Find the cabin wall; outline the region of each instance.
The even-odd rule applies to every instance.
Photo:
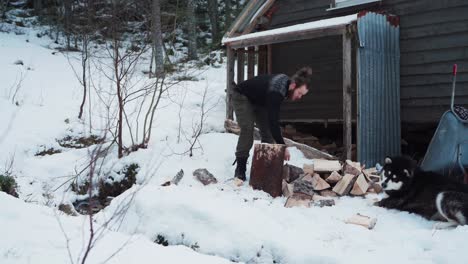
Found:
[[[459,71],[457,78],[457,93],[456,103],[468,106],[468,0],[440,0],[436,1],[422,0],[382,0],[381,3],[353,7],[341,10],[327,11],[330,6],[331,0],[278,0],[277,4],[279,8],[273,16],[271,23],[271,28],[276,28],[356,13],[362,10],[381,11],[400,16],[400,83],[401,117],[402,121],[410,124],[419,123],[436,123],[444,112],[449,108],[451,89],[451,73],[453,64],[457,62]],[[337,109],[332,109],[326,105],[338,105],[342,97],[338,91],[342,78],[340,61],[334,61],[341,54],[341,47],[326,40],[314,40],[308,42],[310,47],[305,46],[308,41],[274,45],[273,49],[272,68],[275,72],[281,72],[288,68],[288,63],[292,67],[301,63],[309,62],[315,71],[315,85],[304,102],[286,106],[283,111],[283,116],[286,120],[291,118],[290,111],[295,111],[294,115],[301,119],[313,119],[320,115],[327,117],[335,117],[342,113],[341,106]],[[317,94],[324,92],[323,97],[313,99],[314,88]],[[329,73],[329,68],[337,68]],[[289,57],[283,51],[290,53]]]

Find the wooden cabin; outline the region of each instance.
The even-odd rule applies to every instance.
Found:
[[[339,126],[342,131],[345,158],[351,158],[352,146],[356,144],[358,161],[372,166],[387,156],[401,153],[402,137],[407,141],[418,140],[418,136],[412,138],[408,132],[427,127],[433,129],[444,112],[449,109],[451,90],[451,70],[454,63],[458,63],[457,104],[468,105],[468,15],[468,1],[460,0],[251,0],[246,6],[224,37],[223,42],[227,49],[227,91],[236,83],[259,74],[274,73],[292,74],[302,66],[311,66],[314,71],[313,84],[308,95],[300,102],[286,102],[282,108],[281,121],[287,123],[307,123]],[[232,109],[228,92],[226,118],[233,118]]]

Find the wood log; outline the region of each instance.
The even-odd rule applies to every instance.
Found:
[[[284,158],[285,146],[278,144],[267,144],[264,143],[260,144],[255,144],[249,184],[255,189],[264,191],[268,193],[273,197],[277,197],[282,195],[282,183],[283,177],[282,173]]]
[[[162,184],[161,186],[167,186],[174,185],[178,185],[178,184],[183,177],[184,175],[184,171],[181,169],[173,178],[171,181],[168,181]]]
[[[312,164],[304,164],[303,167],[303,172],[308,174],[313,175],[315,174],[314,167],[314,165]]]
[[[335,205],[335,200],[331,199],[330,198],[319,195],[315,195],[312,197],[313,205],[315,206],[322,207],[327,206],[331,206]]]
[[[379,183],[381,181],[381,177],[378,175],[371,175],[373,174],[369,175],[369,177],[373,183],[374,182]]]
[[[299,143],[287,138],[283,138],[285,142],[288,147],[295,147],[302,152],[306,159],[318,159],[333,160],[337,160],[338,158],[334,156],[307,145]]]
[[[304,156],[308,159],[320,159],[333,160],[337,160],[338,158],[334,156],[304,144],[298,143],[288,138],[284,138],[285,143],[287,147],[295,147],[302,152]],[[238,123],[228,118],[225,122],[225,128],[227,132],[232,133],[239,135],[240,129]],[[254,130],[254,140],[260,140],[261,138],[259,130],[256,127]]]
[[[287,183],[284,179],[282,182],[282,190],[283,196],[288,197],[292,196],[293,194],[293,192],[294,184]]]
[[[333,171],[330,176],[326,178],[326,181],[331,184],[335,184],[339,182],[343,177],[336,171]]]
[[[287,208],[296,207],[305,207],[309,208],[311,205],[312,200],[312,196],[307,195],[303,194],[293,194],[292,196],[288,198],[285,204],[286,209]]]
[[[319,173],[328,172],[330,173],[334,171],[340,171],[342,168],[340,162],[336,160],[328,160],[318,159],[314,159],[313,161],[314,167],[314,171]]]
[[[365,178],[364,174],[360,174],[357,178],[350,193],[353,195],[358,196],[364,195],[367,191],[369,187],[369,185],[366,179]]]
[[[312,196],[315,194],[314,187],[313,188],[312,177],[308,174],[302,178],[295,181],[294,184],[293,191],[295,194],[298,193],[306,194]]]
[[[344,165],[344,173],[347,174],[351,174],[357,176],[361,174],[362,173],[362,169],[360,163],[356,162],[353,162],[347,159]]]
[[[338,196],[334,191],[330,190],[322,190],[324,191],[320,191],[319,193],[321,196],[328,197],[336,197]]]
[[[204,185],[207,185],[217,183],[217,179],[206,169],[202,168],[204,169],[198,169],[193,172],[193,176]]]
[[[314,174],[314,175],[312,178],[312,185],[315,191],[321,191],[327,189],[328,189],[331,187],[326,181],[321,178],[319,174]]]
[[[373,192],[377,193],[381,193],[383,190],[380,184],[378,183],[372,182],[371,181],[369,185],[371,186],[369,188],[373,190]]]
[[[376,168],[374,167],[370,168],[368,168],[363,170],[363,172],[367,174],[368,175],[378,175],[378,172]]]
[[[297,131],[294,127],[290,125],[286,125],[284,128],[284,133],[292,138],[294,138],[295,135],[296,137]]]
[[[359,214],[356,215],[344,221],[348,224],[352,224],[359,225],[365,227],[369,229],[373,229],[375,227],[377,220],[376,218],[373,218]]]
[[[338,182],[333,189],[334,192],[341,196],[346,195],[348,194],[353,186],[357,176],[350,174],[345,174],[341,181]]]
[[[296,166],[289,164],[285,164],[283,168],[283,179],[287,181],[289,183],[293,182],[299,178],[304,175],[304,170]]]

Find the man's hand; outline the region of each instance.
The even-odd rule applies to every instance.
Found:
[[[288,150],[288,148],[286,148],[285,151],[284,155],[284,159],[285,161],[289,161],[290,159],[290,154]]]

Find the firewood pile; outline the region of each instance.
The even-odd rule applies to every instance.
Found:
[[[298,143],[306,145],[321,151],[337,157],[342,157],[344,150],[344,146],[341,144],[336,142],[332,139],[327,137],[318,137],[315,135],[306,134],[296,130],[294,126],[290,125],[286,125],[282,130],[283,136],[292,140]],[[357,149],[355,144],[352,144],[352,159],[356,159],[356,153]]]
[[[360,163],[347,160],[343,165],[340,161],[330,160],[314,159],[312,164],[306,164],[301,168],[288,164],[284,165],[283,170],[283,177],[282,190],[283,196],[288,197],[285,207],[306,206],[304,207],[317,206],[329,206],[334,205],[333,197],[346,196],[363,196],[369,193],[380,193],[382,189],[379,183],[380,180],[376,168],[364,169]]]

